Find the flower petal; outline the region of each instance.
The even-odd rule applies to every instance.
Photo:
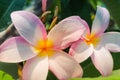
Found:
[[[59,80],[68,80],[69,78],[80,77],[81,77],[83,72],[82,69],[78,63],[70,56],[66,53],[61,51],[57,51],[56,50],[55,55],[51,56],[49,59],[50,70],[56,75]]]
[[[87,35],[85,34],[90,35],[90,28],[85,20],[79,18],[79,20],[81,20],[86,29],[84,32],[85,36]]]
[[[47,0],[42,0],[42,11],[46,11],[46,8]]]
[[[70,17],[69,17],[65,19],[60,22],[49,32],[48,37],[49,39],[53,41],[56,47],[59,48],[63,49],[69,46],[70,43],[79,39],[84,32],[85,28],[85,26],[84,26],[82,21],[78,19],[81,19],[77,16],[72,16]]]
[[[36,44],[37,41],[41,39],[46,38],[46,34],[47,36],[45,28],[43,24],[39,18],[33,14],[29,12],[25,11],[15,11],[17,12],[13,12],[11,15],[12,20],[16,28],[21,36],[31,44],[34,44],[32,45]]]
[[[91,44],[90,46],[85,43],[84,41],[80,40],[72,44],[71,48],[70,49],[69,54],[74,57],[75,60],[79,63],[83,62],[84,61],[89,57],[92,55],[93,51],[93,47]]]
[[[26,62],[23,69],[23,80],[46,80],[48,72],[48,57],[35,57],[31,59]]]
[[[24,61],[33,57],[36,55],[33,51],[32,47],[30,47],[32,46],[28,44],[23,38],[19,37],[15,37],[11,38],[7,40],[2,44],[1,43],[0,50],[0,61],[3,62],[11,62],[9,63],[13,62],[11,63],[15,62],[19,62]]]
[[[108,50],[107,50],[103,47],[100,48],[96,50],[94,50],[94,52],[91,57],[92,61],[97,69],[98,69],[103,76],[107,76],[111,74],[113,67],[113,60],[111,55]]]
[[[93,22],[92,29],[91,33],[92,31],[92,34],[101,35],[106,29],[108,27],[110,15],[107,9],[99,6],[98,5],[96,15],[94,21]]]
[[[105,32],[101,38],[101,40],[99,44],[97,45],[100,46],[104,46],[104,47],[112,52],[120,52],[120,33],[118,32],[107,32],[106,34]]]

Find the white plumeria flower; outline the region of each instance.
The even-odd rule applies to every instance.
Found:
[[[107,76],[107,75],[111,74],[113,67],[113,61],[112,57],[110,53],[110,51],[113,52],[120,52],[120,33],[118,32],[108,32],[104,33],[104,32],[108,26],[109,22],[110,15],[109,14],[108,10],[105,8],[98,6],[97,9],[96,15],[94,20],[93,23],[91,33],[88,25],[84,20],[83,22],[86,27],[86,31],[82,38],[76,42],[71,46],[69,54],[75,58],[73,59],[75,59],[80,63],[84,61],[89,57],[91,57],[92,61],[95,66],[103,76]]]
[[[47,35],[44,25],[39,18],[32,13],[25,11],[16,11],[11,14],[12,21],[20,35],[21,36],[15,37],[13,37],[5,41],[0,47],[0,61],[3,62],[15,63],[20,62],[27,60],[24,66],[23,71],[23,76],[22,74],[23,80],[46,80],[48,72],[48,70],[51,70],[55,75],[58,79],[62,80],[66,80],[70,78],[77,77],[81,77],[83,73],[82,69],[76,61],[72,57],[62,50],[63,49],[67,48],[73,42],[79,39],[84,32],[85,28],[81,21],[78,20],[81,19],[77,16],[72,16],[65,19],[60,22],[53,28],[51,30]]]

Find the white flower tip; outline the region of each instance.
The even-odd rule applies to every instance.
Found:
[[[15,11],[10,14],[11,18],[15,17],[13,16],[18,12]]]
[[[107,16],[110,16],[108,9],[105,7],[97,6],[97,10],[98,9],[106,13]]]
[[[17,15],[29,13],[31,12],[25,11],[21,11],[23,10],[19,11],[15,11],[10,14],[11,18],[12,18],[16,17],[17,19]]]
[[[99,72],[103,75],[102,76],[106,77],[112,74],[112,70],[108,71],[110,72]]]
[[[15,11],[10,14],[11,19],[17,18],[17,15],[21,13],[22,12],[24,11]]]

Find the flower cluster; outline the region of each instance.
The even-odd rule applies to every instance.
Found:
[[[120,33],[116,32],[108,32],[104,33],[104,32],[108,26],[109,22],[109,17],[110,17],[109,13],[106,8],[100,7],[98,5],[98,7],[95,18],[93,22],[92,28],[90,32],[90,30],[88,24],[82,19],[78,16],[72,16],[65,19],[61,21],[57,24],[47,33],[47,32],[44,25],[40,19],[32,13],[25,11],[17,11],[12,13],[11,16],[12,21],[20,36],[10,38],[5,41],[0,47],[0,61],[2,62],[15,63],[26,61],[23,67],[22,74],[22,76],[23,80],[46,80],[49,69],[59,80],[68,80],[69,78],[82,77],[83,73],[83,71],[80,65],[78,64],[84,61],[89,57],[91,57],[92,62],[102,75],[105,76],[109,75],[112,71],[113,67],[113,62],[112,57],[110,53],[110,51],[115,52],[120,52]],[[70,48],[69,53],[67,53],[61,50],[68,48],[69,46]]]

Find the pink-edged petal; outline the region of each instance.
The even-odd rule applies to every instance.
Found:
[[[101,42],[97,45],[99,46],[103,46],[109,50],[109,51],[114,52],[120,52],[120,33],[118,32],[106,32],[108,33],[104,33],[101,38],[100,41]]]
[[[42,10],[43,12],[46,11],[46,6],[47,0],[42,0]]]
[[[87,34],[90,34],[90,29],[86,21],[80,18],[81,17],[74,16],[72,17],[66,18],[67,19],[73,19],[73,17],[74,17],[78,20],[82,22],[82,23],[86,29],[84,32]]]
[[[38,40],[46,38],[46,34],[47,36],[45,28],[43,24],[39,18],[32,13],[31,12],[23,11],[15,11],[17,12],[13,12],[11,15],[12,21],[20,35],[31,44],[34,44],[32,45],[36,44],[36,43]]]
[[[82,68],[80,66],[71,56],[64,52],[60,51],[56,51],[54,55],[50,57],[49,56],[49,61],[50,69],[57,77],[59,80],[68,80],[68,79],[77,77],[81,77],[83,73]]]
[[[86,34],[89,35],[90,35],[90,28],[85,20],[79,18],[79,20],[81,20],[86,29],[84,32],[85,36]]]
[[[94,52],[91,57],[92,61],[95,66],[103,76],[107,76],[111,74],[113,67],[113,60],[111,55],[108,50],[103,47],[100,48],[95,50],[94,51]]]
[[[39,56],[35,57],[31,59],[26,62],[23,68],[23,77],[22,75],[23,79],[24,80],[46,80],[48,72],[48,57],[47,56],[45,57],[37,57]]]
[[[49,32],[48,37],[51,41],[52,40],[55,46],[55,47],[63,49],[69,46],[71,42],[73,42],[79,39],[84,32],[85,28],[84,24],[83,23],[78,16],[73,16],[69,17],[65,19],[60,22]]]
[[[92,29],[91,33],[92,31],[92,34],[101,35],[106,29],[108,27],[110,15],[107,9],[103,7],[98,6],[97,9],[96,15],[94,21],[93,22]]]
[[[89,57],[92,55],[93,51],[93,45],[89,45],[84,42],[85,41],[80,40],[72,44],[72,47],[71,45],[69,53],[72,57],[73,56],[74,59],[79,63],[83,62],[84,61]]]
[[[7,62],[11,63],[12,61],[12,63],[24,61],[29,59],[35,56],[36,56],[36,52],[35,54],[31,46],[31,45],[28,44],[23,38],[19,37],[13,37],[7,40],[2,44],[1,43],[0,50],[0,61],[3,62]]]

